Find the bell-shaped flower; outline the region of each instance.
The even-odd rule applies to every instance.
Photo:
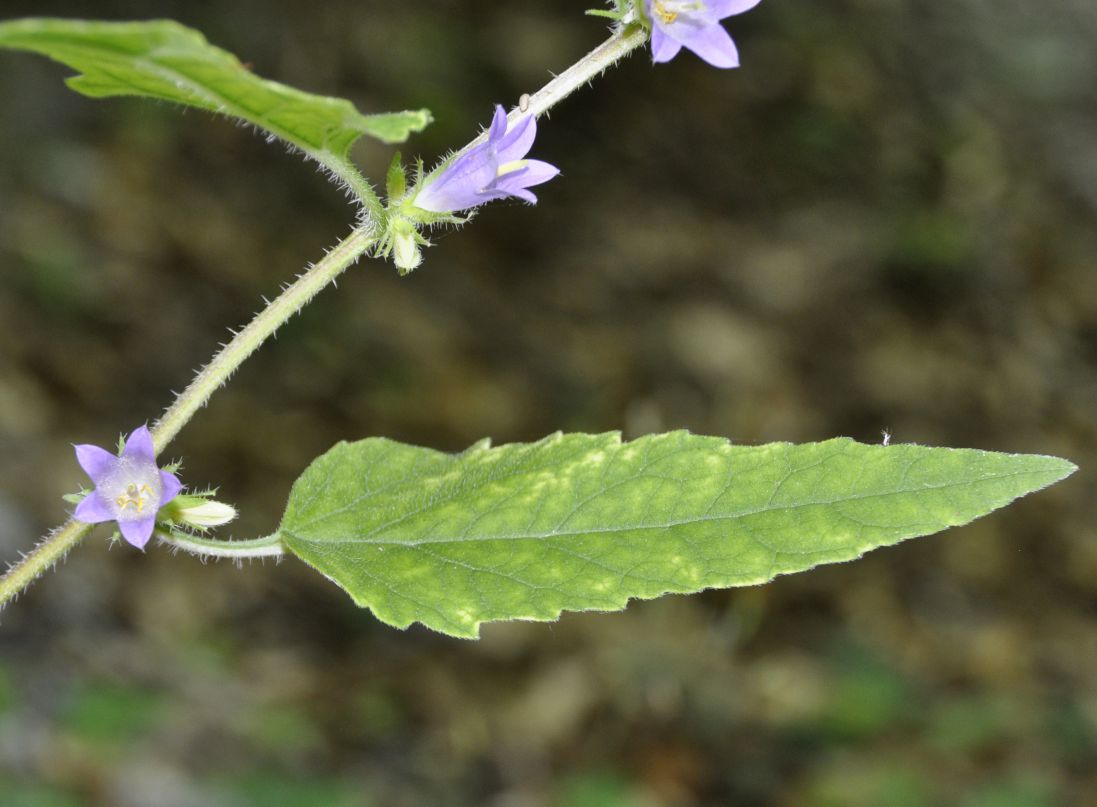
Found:
[[[475,207],[493,200],[514,197],[535,205],[537,198],[528,188],[548,181],[560,173],[558,168],[546,162],[525,158],[533,145],[536,135],[536,124],[532,115],[525,116],[510,126],[502,106],[496,106],[487,140],[459,156],[417,194],[413,201],[414,206],[433,213],[451,213]]]
[[[179,494],[182,484],[174,474],[158,469],[153,443],[148,427],[142,426],[130,433],[120,457],[100,447],[87,444],[74,446],[78,462],[96,486],[75,508],[74,519],[91,524],[116,521],[124,539],[137,548],[143,548],[152,535],[160,508]]]
[[[739,66],[739,56],[735,43],[720,23],[722,19],[748,11],[757,5],[761,0],[645,0],[645,7],[652,24],[651,41],[653,61],[659,63],[670,61],[684,47],[715,67],[732,68]]]

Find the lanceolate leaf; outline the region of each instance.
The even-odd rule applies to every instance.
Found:
[[[485,441],[456,456],[376,438],[339,444],[315,461],[295,484],[279,531],[286,547],[347,590],[359,605],[370,608],[382,621],[401,628],[415,622],[457,637],[475,637],[483,621],[517,619],[552,620],[563,610],[618,610],[630,599],[754,584],[821,564],[853,559],[872,549],[967,522],[1071,474],[1075,466],[1059,458],[899,445],[864,445],[845,438],[804,445],[735,446],[722,439],[677,432],[621,443],[618,433],[555,435],[539,442],[489,448]]]
[[[411,132],[421,131],[432,119],[428,110],[362,115],[349,100],[315,95],[256,76],[233,55],[208,43],[201,33],[169,20],[118,23],[46,18],[18,20],[0,23],[0,47],[35,51],[82,72],[66,81],[71,88],[94,98],[127,95],[149,97],[221,113],[249,122],[301,150],[361,195],[364,181],[347,156],[351,146],[361,135],[369,135],[388,143],[403,142]]]

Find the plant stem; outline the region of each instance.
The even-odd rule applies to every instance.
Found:
[[[514,109],[508,117],[515,118],[530,114],[539,117],[577,90],[587,84],[632,51],[646,42],[649,35],[646,29],[635,23],[627,23],[617,27],[612,36],[536,92],[530,95],[527,110]],[[486,138],[485,134],[471,145]]]
[[[612,36],[531,96],[526,111],[515,108],[508,116],[513,119],[528,114],[541,115],[596,77],[629,53],[647,41],[649,33],[637,23],[627,20],[616,28]],[[180,549],[202,556],[246,558],[280,556],[284,551],[277,534],[252,541],[224,541],[216,539],[194,538],[181,539],[177,534],[168,542]],[[180,405],[178,401],[153,430],[154,441],[159,448],[161,431],[171,412]],[[458,154],[466,152],[486,139],[486,131],[459,150]],[[188,420],[193,411],[189,411],[182,423]],[[170,432],[164,443],[176,432]]]
[[[356,229],[318,262],[303,273],[222,348],[176,399],[151,431],[157,452],[161,451],[206,402],[209,398],[254,351],[319,292],[367,251],[377,241],[371,230]],[[71,520],[49,535],[0,579],[0,609],[60,559],[92,530],[93,525]],[[246,553],[255,549],[244,547],[244,556],[257,557]],[[215,554],[206,549],[201,554]]]
[[[616,28],[612,36],[534,93],[530,94],[524,110],[516,107],[509,112],[508,118],[511,122],[530,114],[539,117],[595,78],[638,47],[644,44],[649,36],[648,31],[634,22],[626,22]],[[488,134],[486,130],[455,154],[453,159],[486,141]]]
[[[357,228],[353,233],[328,252],[325,257],[302,274],[248,324],[233,337],[196,376],[189,386],[183,391],[150,431],[158,454],[170,442],[210,397],[257,348],[317,294],[371,247],[376,240],[376,236]]]
[[[336,172],[354,188],[366,208],[367,222],[335,247],[320,261],[303,273],[216,354],[172,404],[151,430],[157,452],[162,451],[211,396],[253,352],[318,293],[374,245],[378,237],[377,228],[383,219],[380,205],[367,183],[353,181],[361,175],[351,172]],[[648,31],[634,22],[627,20],[616,28],[612,36],[531,96],[525,110],[515,109],[509,114],[512,119],[529,114],[540,116],[648,40]],[[70,550],[91,531],[92,525],[71,520],[50,534],[0,579],[0,609]],[[169,542],[181,549],[201,555],[224,557],[270,557],[282,554],[282,546],[276,533],[265,538],[248,541],[219,541],[214,539],[173,537]],[[462,153],[485,141],[486,131],[461,149]]]
[[[12,600],[44,572],[64,557],[70,549],[90,533],[94,525],[71,520],[50,533],[28,554],[17,563],[12,565],[0,580],[0,608]]]

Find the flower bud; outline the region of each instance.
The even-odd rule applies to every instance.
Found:
[[[180,508],[176,515],[178,519],[182,524],[203,530],[223,525],[233,520],[237,514],[235,508],[225,503],[214,500],[204,500],[199,503]]]
[[[393,256],[396,267],[401,274],[406,274],[419,266],[422,261],[421,253],[414,229],[406,231],[395,232],[393,240]]]

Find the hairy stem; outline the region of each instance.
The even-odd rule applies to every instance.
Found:
[[[158,452],[168,444],[211,396],[252,353],[321,290],[366,252],[377,239],[370,231],[356,229],[318,262],[303,273],[227,343],[199,373],[168,409],[151,431]],[[0,609],[52,566],[91,531],[93,525],[71,520],[45,538],[20,561],[12,566],[0,580]],[[215,554],[203,550],[200,554]]]
[[[377,239],[376,227],[382,215],[375,195],[354,187],[365,205],[370,227],[359,228],[330,251],[323,259],[302,274],[216,354],[177,398],[151,430],[156,451],[162,451],[210,397],[254,351],[320,291],[373,246]],[[647,30],[627,19],[607,40],[529,97],[525,110],[513,109],[509,117],[514,118],[527,114],[541,115],[602,73],[648,39]],[[0,580],[0,609],[59,560],[92,530],[92,526],[71,520],[45,537],[33,551],[12,567]],[[214,539],[173,537],[169,542],[181,549],[198,555],[236,558],[277,556],[284,552],[276,534],[252,541],[219,541]],[[486,140],[485,132],[459,151],[464,152]]]
[[[539,90],[530,95],[526,110],[512,110],[510,117],[515,118],[527,114],[540,116],[570,95],[593,80],[614,64],[647,41],[649,33],[638,24],[626,24],[619,27],[612,36]],[[477,140],[485,138],[486,134]]]
[[[633,22],[627,22],[617,27],[612,36],[537,91],[529,95],[524,109],[516,107],[507,116],[512,122],[529,114],[539,117],[579,89],[589,83],[634,50],[644,44],[649,36],[648,30]],[[488,135],[487,130],[457,152],[455,157],[486,141]]]
[[[256,539],[227,541],[176,532],[171,534],[157,533],[162,541],[178,549],[204,557],[242,559],[277,558],[285,554],[279,533]]]
[[[302,274],[226,344],[198,374],[151,429],[154,444],[158,453],[170,442],[210,397],[257,348],[317,294],[371,247],[377,238],[363,230],[357,230],[328,252],[324,258]]]
[[[13,564],[0,580],[0,608],[13,599],[42,574],[65,556],[69,550],[90,533],[94,525],[71,520],[50,533],[28,554],[17,563]]]

